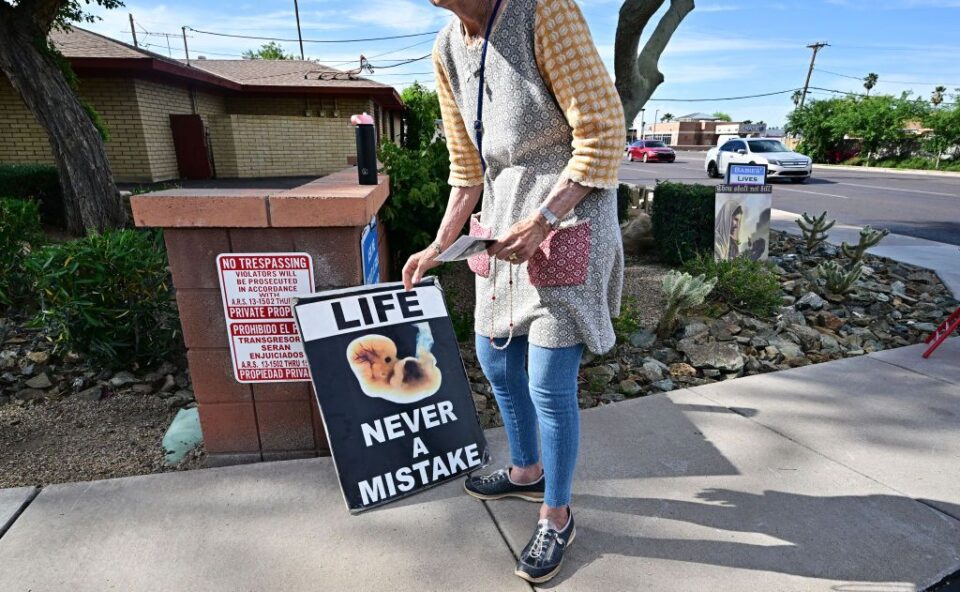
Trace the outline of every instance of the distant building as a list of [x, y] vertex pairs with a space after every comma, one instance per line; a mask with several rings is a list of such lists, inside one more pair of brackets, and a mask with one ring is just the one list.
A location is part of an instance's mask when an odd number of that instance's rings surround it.
[[[104, 146], [117, 182], [154, 182], [185, 178], [303, 176], [321, 176], [348, 166], [348, 157], [356, 155], [354, 133], [349, 116], [365, 111], [374, 116], [379, 142], [397, 140], [401, 134], [403, 104], [394, 87], [346, 74], [312, 61], [290, 60], [175, 60], [74, 26], [70, 32], [52, 31], [50, 39], [66, 57], [79, 78], [79, 95], [96, 109], [106, 124], [111, 138]], [[8, 80], [0, 73], [0, 164], [53, 163], [47, 137]]]
[[[691, 113], [667, 122], [653, 122], [645, 125], [644, 138], [661, 141], [676, 148], [699, 148], [716, 146], [719, 142], [734, 137], [770, 137], [770, 130], [764, 122], [728, 122], [704, 113]], [[783, 130], [779, 130], [781, 137]]]

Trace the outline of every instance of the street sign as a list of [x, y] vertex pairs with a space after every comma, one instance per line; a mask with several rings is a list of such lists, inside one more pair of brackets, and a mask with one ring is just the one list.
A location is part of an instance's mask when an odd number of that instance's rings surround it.
[[766, 184], [767, 165], [745, 164], [729, 164], [727, 168], [726, 181], [726, 185], [736, 185], [761, 186]]
[[306, 253], [229, 253], [216, 256], [235, 380], [244, 383], [306, 381], [310, 378], [301, 338], [296, 329], [291, 304], [292, 296], [310, 294], [314, 288], [312, 257]]
[[375, 284], [380, 282], [379, 248], [378, 225], [375, 215], [364, 229], [361, 236], [362, 269], [364, 280], [364, 284]]
[[434, 278], [428, 278], [407, 292], [400, 282], [344, 289], [295, 298], [293, 306], [309, 363], [314, 388], [344, 498], [350, 512], [358, 512], [405, 497], [482, 467], [489, 461], [489, 451], [479, 422], [452, 323], [445, 306], [442, 291]]

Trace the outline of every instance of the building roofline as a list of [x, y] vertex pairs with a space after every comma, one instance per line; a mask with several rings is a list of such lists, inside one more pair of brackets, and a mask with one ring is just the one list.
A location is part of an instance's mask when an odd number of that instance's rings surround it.
[[94, 35], [112, 43], [124, 46], [140, 54], [144, 57], [66, 57], [77, 73], [111, 74], [134, 73], [183, 79], [234, 92], [250, 92], [262, 94], [336, 95], [371, 96], [378, 98], [386, 108], [395, 110], [402, 109], [404, 105], [396, 89], [388, 85], [355, 87], [345, 86], [283, 86], [248, 84], [240, 83], [202, 69], [193, 67], [182, 62], [85, 29], [77, 28], [88, 34]]

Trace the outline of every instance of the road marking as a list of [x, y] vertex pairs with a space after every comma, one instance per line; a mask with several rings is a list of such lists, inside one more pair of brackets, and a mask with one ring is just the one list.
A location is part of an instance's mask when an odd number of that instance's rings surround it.
[[831, 197], [839, 198], [844, 199], [849, 199], [849, 196], [840, 195], [817, 192], [813, 191], [796, 189], [776, 186], [775, 191], [791, 191], [810, 194]]
[[919, 190], [900, 188], [887, 187], [841, 182], [837, 181], [836, 184], [850, 186], [890, 191], [907, 192], [930, 195], [953, 197], [960, 197], [960, 195], [938, 192]]

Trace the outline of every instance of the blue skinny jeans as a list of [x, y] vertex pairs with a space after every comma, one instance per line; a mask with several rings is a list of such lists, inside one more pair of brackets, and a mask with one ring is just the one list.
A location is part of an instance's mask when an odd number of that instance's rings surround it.
[[[541, 460], [541, 449], [538, 445], [538, 426], [542, 453], [542, 461], [545, 479], [545, 504], [551, 507], [560, 508], [569, 505], [579, 443], [579, 416], [577, 378], [583, 348], [582, 344], [564, 348], [544, 348], [529, 343], [526, 336], [515, 336], [505, 351], [492, 348], [489, 338], [478, 334], [476, 338], [476, 352], [483, 371], [490, 383], [501, 412], [509, 443], [512, 465], [519, 467], [531, 466]], [[500, 339], [495, 342], [501, 347], [506, 340]]]

